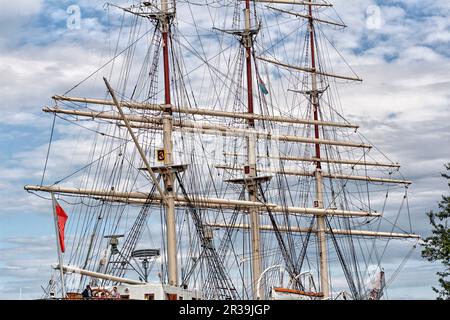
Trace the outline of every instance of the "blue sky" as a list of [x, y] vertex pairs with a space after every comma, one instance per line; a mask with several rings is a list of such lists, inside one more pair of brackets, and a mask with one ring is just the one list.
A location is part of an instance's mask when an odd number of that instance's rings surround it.
[[[108, 24], [118, 25], [105, 18], [104, 1], [18, 0], [13, 2], [1, 0], [0, 25], [0, 89], [3, 115], [0, 123], [0, 298], [18, 298], [21, 287], [24, 298], [37, 298], [41, 294], [39, 287], [49, 276], [49, 263], [54, 262], [54, 241], [52, 237], [53, 228], [48, 203], [22, 191], [25, 184], [40, 182], [53, 117], [41, 112], [43, 106], [51, 104], [51, 95], [63, 93], [103, 63], [108, 52]], [[348, 0], [334, 0], [336, 10], [349, 27], [345, 33], [336, 33], [332, 38], [351, 65], [365, 80], [364, 85], [342, 89], [341, 98], [347, 116], [362, 126], [362, 132], [393, 159], [403, 164], [403, 174], [414, 181], [410, 196], [415, 228], [423, 236], [430, 232], [425, 215], [426, 211], [436, 208], [441, 194], [448, 192], [446, 183], [440, 176], [444, 163], [450, 161], [450, 2], [446, 0], [406, 0], [402, 1]], [[432, 299], [435, 295], [430, 288], [436, 284], [435, 274], [440, 267], [422, 261], [417, 250], [391, 290], [391, 297]], [[81, 9], [80, 29], [68, 29], [67, 22], [71, 15], [66, 11], [73, 4]], [[65, 137], [65, 133], [56, 130], [56, 137]]]

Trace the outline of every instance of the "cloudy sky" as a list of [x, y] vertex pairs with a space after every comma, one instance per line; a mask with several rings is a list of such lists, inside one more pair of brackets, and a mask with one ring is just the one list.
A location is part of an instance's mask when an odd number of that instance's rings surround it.
[[[51, 95], [63, 93], [103, 64], [107, 55], [108, 32], [103, 0], [20, 0], [12, 1], [0, 0], [0, 86], [2, 114], [0, 124], [0, 299], [18, 299], [21, 292], [24, 299], [37, 298], [41, 295], [40, 285], [49, 279], [49, 265], [55, 261], [55, 254], [52, 219], [48, 203], [26, 193], [23, 189], [24, 184], [40, 184], [52, 121], [52, 117], [40, 111], [43, 106], [51, 104]], [[393, 160], [402, 163], [402, 173], [415, 183], [409, 190], [411, 212], [416, 232], [424, 236], [431, 232], [424, 212], [436, 208], [441, 195], [448, 191], [446, 183], [440, 176], [444, 164], [450, 160], [450, 2], [446, 0], [359, 0], [334, 0], [336, 10], [349, 27], [345, 33], [339, 33], [334, 40], [353, 68], [365, 81], [356, 88], [350, 87], [341, 91], [341, 99], [347, 117], [362, 127], [361, 132]], [[390, 298], [407, 299], [433, 299], [435, 295], [430, 287], [437, 284], [435, 274], [441, 266], [423, 261], [417, 249], [390, 291]], [[75, 19], [79, 9], [81, 20]]]

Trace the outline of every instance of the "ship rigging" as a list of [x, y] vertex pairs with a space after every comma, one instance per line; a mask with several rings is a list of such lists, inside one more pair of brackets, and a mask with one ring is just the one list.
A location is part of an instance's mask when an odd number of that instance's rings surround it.
[[[388, 272], [382, 260], [390, 248], [413, 248], [420, 237], [413, 232], [410, 220], [407, 193], [411, 183], [400, 174], [399, 164], [390, 160], [361, 134], [359, 126], [345, 119], [337, 89], [342, 85], [360, 85], [362, 80], [334, 50], [336, 46], [326, 36], [326, 30], [347, 28], [342, 20], [329, 18], [328, 12], [334, 13], [332, 3], [324, 1], [272, 0], [179, 1], [153, 0], [127, 6], [107, 5], [108, 15], [118, 18], [122, 14], [116, 45], [109, 61], [66, 93], [52, 97], [55, 104], [42, 110], [55, 116], [54, 125], [77, 127], [76, 169], [67, 174], [51, 163], [62, 143], [52, 136], [48, 161], [41, 184], [24, 186], [28, 192], [54, 195], [68, 211], [68, 250], [55, 270], [45, 295], [55, 291], [64, 298], [77, 297], [87, 283], [102, 291], [117, 285], [123, 299], [380, 299], [393, 278], [384, 280]], [[91, 85], [101, 97], [72, 95]], [[390, 273], [395, 276], [399, 269], [391, 268]], [[57, 179], [52, 185], [43, 181]]]

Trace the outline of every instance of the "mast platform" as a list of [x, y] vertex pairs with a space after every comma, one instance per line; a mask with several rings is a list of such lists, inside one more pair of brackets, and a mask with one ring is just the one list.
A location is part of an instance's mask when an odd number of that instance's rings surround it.
[[[188, 165], [166, 165], [162, 166], [158, 166], [152, 167], [151, 168], [154, 173], [165, 174], [177, 173], [186, 171], [188, 167]], [[147, 168], [139, 168], [139, 170], [146, 171], [147, 171]]]
[[254, 184], [259, 183], [257, 184], [269, 182], [272, 178], [274, 176], [262, 176], [250, 177], [251, 176], [243, 178], [235, 179], [225, 180], [225, 182], [236, 184], [242, 184], [246, 185], [250, 184]]

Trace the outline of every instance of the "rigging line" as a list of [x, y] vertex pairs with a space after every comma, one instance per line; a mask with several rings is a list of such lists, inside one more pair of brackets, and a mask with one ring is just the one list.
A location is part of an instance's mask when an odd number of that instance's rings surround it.
[[[102, 232], [99, 233], [103, 236], [108, 228], [108, 223], [111, 218], [114, 222], [118, 216], [119, 220], [125, 209], [125, 207], [114, 207], [109, 204], [104, 205], [105, 210], [104, 215], [102, 218], [103, 221]], [[124, 161], [119, 159], [116, 159], [114, 166], [112, 179], [115, 180], [120, 179]], [[96, 238], [95, 242], [95, 246], [97, 251], [96, 257], [100, 256], [102, 237], [99, 238]], [[91, 264], [93, 264], [95, 260], [91, 260]], [[108, 208], [116, 209], [114, 210], [108, 210]], [[105, 179], [107, 175], [105, 172]], [[94, 258], [94, 254], [92, 257]]]
[[[371, 203], [369, 185], [369, 181], [366, 182], [367, 199], [368, 211], [371, 212]], [[368, 176], [368, 170], [367, 165], [364, 165], [364, 169], [366, 177]], [[367, 162], [366, 157], [366, 153], [365, 152], [363, 153], [364, 157], [363, 160], [365, 164]]]
[[[230, 72], [230, 68], [228, 68], [228, 72], [224, 73], [217, 68], [211, 65], [210, 61], [218, 57], [225, 51], [232, 48], [232, 45], [224, 49], [220, 53], [209, 59], [204, 58], [198, 53], [196, 49], [192, 47], [192, 50], [185, 46], [184, 44], [180, 43], [181, 46], [185, 47], [185, 49], [189, 51], [193, 54], [200, 58], [207, 67], [210, 74], [213, 72], [218, 76], [218, 80], [222, 82], [223, 86], [220, 88], [226, 88], [230, 89], [229, 92], [233, 92], [232, 87], [234, 85], [238, 86], [241, 85], [232, 79], [229, 74]], [[217, 97], [217, 102], [221, 101], [220, 100], [220, 96], [217, 92], [217, 86], [214, 85], [214, 92], [216, 92]], [[231, 84], [227, 85], [224, 80], [231, 80]], [[186, 75], [187, 76], [195, 70], [195, 69]], [[240, 93], [240, 90], [235, 91]], [[201, 67], [202, 65], [198, 66]]]
[[[71, 120], [58, 114], [56, 116], [60, 119], [71, 123], [72, 124], [91, 132], [96, 133], [102, 136], [124, 141], [127, 139], [122, 138], [112, 135], [107, 134], [98, 130], [89, 128], [78, 123], [81, 120], [78, 120], [77, 116], [73, 116], [69, 115], [69, 117], [71, 117], [75, 119], [76, 120]], [[99, 126], [101, 124], [116, 124], [116, 123], [109, 121], [98, 121]], [[82, 120], [85, 121], [91, 121], [90, 119], [88, 120]]]
[[[331, 103], [327, 105], [334, 111], [335, 111], [338, 116], [347, 122], [347, 120], [340, 114], [344, 112], [343, 111], [340, 112], [334, 109], [331, 105]], [[322, 44], [324, 50], [320, 50], [321, 53], [326, 51], [328, 54], [328, 61], [330, 66], [332, 66], [331, 60], [326, 46]], [[319, 37], [316, 33], [316, 45], [319, 46], [319, 39], [322, 43], [322, 37]], [[321, 58], [319, 62], [321, 65], [322, 66], [321, 60], [326, 60], [324, 56], [321, 56]], [[320, 31], [323, 35], [323, 32], [319, 25], [319, 33]], [[340, 106], [340, 101], [338, 96], [338, 103]], [[339, 96], [337, 90], [336, 88], [337, 95]], [[331, 68], [332, 73], [333, 72], [333, 68]], [[335, 81], [334, 81], [335, 83], [337, 82]], [[330, 95], [329, 98], [331, 98]], [[354, 74], [353, 70], [352, 71]], [[341, 109], [342, 110], [342, 106]]]
[[194, 224], [197, 230], [198, 236], [203, 248], [209, 251], [209, 259], [207, 259], [211, 276], [215, 276], [213, 280], [217, 281], [216, 290], [220, 290], [223, 297], [239, 299], [238, 293], [227, 271], [221, 261], [213, 245], [206, 237], [203, 222], [195, 207], [194, 203], [192, 203], [190, 199], [179, 174], [175, 173], [176, 178], [184, 196], [188, 203], [188, 207], [194, 220]]
[[[233, 46], [231, 45], [223, 49], [223, 50], [212, 57], [208, 59], [204, 58], [192, 47], [192, 50], [180, 41], [176, 39], [172, 39], [185, 49], [189, 51], [191, 53], [199, 58], [203, 63], [192, 69], [188, 72], [185, 74], [180, 75], [178, 79], [173, 80], [175, 84], [177, 81], [181, 81], [195, 71], [205, 66], [203, 65], [205, 64], [214, 69], [210, 64], [210, 61], [216, 58], [222, 54], [224, 52], [232, 48]], [[186, 40], [188, 44], [192, 46], [191, 43], [185, 38], [183, 34], [180, 35]], [[161, 90], [157, 92], [160, 93], [164, 90]], [[215, 72], [219, 73], [221, 72], [217, 71]], [[226, 75], [222, 74], [220, 75], [224, 76]]]
[[[125, 62], [122, 66], [121, 75], [121, 81], [117, 82], [122, 84], [122, 89], [120, 89], [120, 85], [118, 84], [119, 91], [126, 92], [128, 85], [132, 68], [131, 67], [136, 56], [137, 46], [135, 46], [127, 52], [127, 56]], [[140, 31], [143, 24], [143, 19], [142, 21], [137, 15], [135, 18], [135, 22], [130, 32], [129, 37], [129, 42], [131, 42]]]
[[[183, 105], [183, 98], [185, 99], [188, 106], [192, 106], [193, 105], [190, 98], [188, 88], [182, 78], [179, 82], [175, 83], [176, 88], [175, 93], [176, 94], [175, 99], [179, 105]], [[183, 59], [178, 59], [176, 49], [180, 49], [174, 45], [174, 41], [179, 44], [174, 38], [175, 37], [172, 33], [169, 39], [171, 46], [173, 49], [171, 53], [173, 74], [182, 74], [182, 68], [186, 69], [185, 68]], [[192, 95], [194, 100], [194, 104], [196, 105], [195, 98], [193, 94]], [[193, 89], [194, 88], [190, 87], [191, 92], [193, 93]], [[191, 84], [188, 77], [188, 83]]]
[[[231, 226], [227, 227], [225, 231], [225, 235], [224, 235], [220, 244], [218, 250], [219, 255], [225, 256], [230, 246], [234, 254], [236, 255], [235, 249], [232, 241], [233, 233], [237, 233], [238, 232], [234, 232], [234, 228], [232, 228], [235, 224], [239, 214], [239, 210], [236, 208], [233, 212], [232, 216], [227, 225]], [[245, 185], [239, 195], [239, 200], [243, 200], [245, 197]], [[224, 214], [222, 209], [222, 215], [225, 221], [225, 219]], [[232, 221], [231, 223], [229, 222]]]
[[91, 78], [93, 76], [103, 69], [121, 55], [128, 50], [153, 30], [153, 28], [151, 28], [127, 47], [107, 62], [99, 68], [93, 72], [85, 78], [70, 89], [63, 94], [63, 96], [67, 95], [69, 93]]
[[[212, 60], [212, 58], [208, 60], [206, 60], [203, 62], [206, 64], [218, 74], [226, 78], [227, 78], [227, 75], [222, 72], [218, 69], [209, 64], [209, 60]], [[193, 51], [189, 48], [183, 44], [180, 43], [180, 45], [184, 47], [187, 50], [196, 55], [201, 59], [203, 59], [197, 52], [196, 53], [194, 48]], [[233, 85], [239, 86], [240, 84], [230, 79]], [[200, 66], [191, 71], [193, 71], [198, 68], [202, 66]], [[229, 86], [225, 84], [227, 87]], [[229, 46], [227, 49], [230, 48]], [[183, 77], [185, 77], [184, 75]]]
[[[194, 18], [193, 21], [193, 23], [197, 34], [201, 49], [202, 52], [205, 58], [207, 57], [204, 46], [199, 34], [198, 25]], [[214, 89], [214, 91], [217, 91], [217, 87], [215, 84], [215, 82], [213, 76], [212, 71], [209, 67], [208, 70], [211, 77], [212, 85]], [[193, 15], [192, 9], [189, 5], [189, 9], [192, 17]], [[221, 41], [220, 44], [221, 49], [223, 44]], [[219, 57], [220, 59], [220, 56]]]
[[302, 249], [298, 258], [297, 263], [299, 270], [299, 272], [301, 272], [305, 258], [308, 259], [307, 256], [307, 252], [308, 244], [309, 244], [312, 232], [312, 228], [313, 229], [315, 224], [315, 220], [316, 216], [313, 216], [313, 218], [311, 220], [310, 226], [307, 234], [306, 239], [303, 240]]
[[45, 163], [41, 181], [40, 185], [43, 186], [43, 184], [47, 167], [50, 153], [52, 143], [54, 132], [55, 125], [56, 119], [56, 114], [55, 112], [52, 124], [50, 137], [49, 141], [49, 145], [47, 151]]
[[[280, 232], [276, 221], [269, 207], [266, 207], [267, 211], [275, 232], [276, 237], [281, 251], [286, 264], [288, 268], [288, 271], [291, 277], [300, 288], [303, 289], [303, 285], [296, 278], [298, 271], [293, 261], [291, 256], [288, 251], [286, 245], [282, 236]], [[266, 199], [264, 191], [260, 183], [258, 185], [261, 195], [263, 201], [259, 200], [264, 204], [267, 203], [267, 199]]]
[[[397, 222], [399, 218], [400, 212], [399, 212], [396, 217], [396, 221], [394, 222], [390, 221], [386, 218], [382, 217], [380, 218], [387, 222], [393, 226], [392, 231], [396, 228], [400, 231], [404, 233], [408, 234], [408, 231], [407, 231], [401, 227], [397, 225]], [[401, 208], [398, 210], [401, 211], [404, 204], [402, 204]]]
[[410, 231], [410, 233], [413, 233], [413, 231], [411, 215], [409, 204], [408, 195], [408, 186], [405, 186], [406, 202], [408, 216]]
[[334, 6], [331, 8], [337, 16], [341, 23], [342, 22], [344, 25], [345, 23], [343, 19], [339, 14], [338, 10], [336, 10], [336, 9]]
[[[230, 49], [232, 47], [231, 45], [223, 50], [219, 53], [213, 57], [209, 59], [204, 58], [197, 52], [195, 48], [191, 48], [194, 50], [192, 52], [190, 49], [180, 42], [179, 44], [184, 47], [192, 53], [198, 57], [209, 67], [210, 72], [213, 70], [217, 73], [228, 78], [227, 75], [223, 74], [217, 69], [213, 67], [209, 64], [209, 61], [215, 58], [225, 51], [226, 50]], [[202, 67], [202, 65], [200, 65], [200, 66], [191, 71], [186, 75], [188, 75], [200, 67]], [[189, 44], [191, 43], [189, 42], [188, 42]]]
[[[209, 288], [214, 285], [214, 280], [213, 275], [210, 270], [207, 271], [208, 275], [208, 280], [209, 278], [208, 282], [207, 280], [208, 284], [204, 286]], [[192, 178], [195, 180], [190, 184], [193, 186], [195, 185], [194, 181], [197, 182], [200, 178], [200, 181], [202, 176], [201, 173], [197, 173], [197, 176]], [[217, 195], [217, 190], [213, 184], [212, 186], [214, 187], [216, 193]], [[204, 289], [207, 290], [209, 292], [214, 289]], [[206, 260], [207, 263], [209, 263], [209, 260]], [[223, 215], [223, 212], [224, 211], [220, 210], [222, 213]], [[205, 147], [202, 144], [203, 148]], [[195, 162], [194, 158], [193, 161]], [[195, 204], [195, 202], [192, 203]], [[184, 138], [183, 141], [184, 143]], [[193, 167], [196, 168], [198, 167]], [[195, 219], [194, 222], [195, 224]], [[221, 260], [223, 260], [222, 258]]]
[[[95, 152], [97, 149], [98, 141], [98, 137], [99, 136], [95, 135], [92, 144], [93, 146], [90, 153], [89, 159], [93, 159]], [[86, 184], [87, 187], [87, 180], [92, 170], [92, 169], [90, 166], [87, 171], [86, 177], [84, 183], [82, 180], [82, 185]], [[89, 208], [86, 208], [86, 213], [84, 221], [85, 226], [87, 222], [91, 220], [88, 219], [88, 212], [90, 215], [91, 211]], [[74, 151], [75, 153], [75, 148]], [[74, 252], [73, 250], [72, 253]]]
[[[70, 202], [64, 199], [60, 198], [58, 198], [58, 202], [63, 202], [71, 206], [82, 205], [83, 205], [87, 207], [96, 208], [104, 206], [104, 204], [105, 203], [100, 203], [96, 205], [87, 203], [86, 202], [82, 200], [74, 202]], [[124, 204], [112, 204], [109, 206], [114, 207], [120, 207], [127, 206]], [[79, 198], [79, 196], [64, 195], [68, 197]], [[102, 201], [104, 202], [104, 200], [99, 200]], [[47, 198], [41, 197], [45, 199]]]
[[[111, 151], [109, 152], [111, 153], [117, 149], [118, 148], [114, 149]], [[119, 148], [120, 148], [124, 145], [119, 145], [118, 149]], [[109, 154], [105, 154], [104, 157], [105, 157]], [[105, 172], [105, 177], [106, 179], [106, 175], [107, 175]], [[96, 161], [100, 160], [101, 159], [97, 159]], [[67, 179], [67, 177], [65, 178], [62, 180]], [[125, 144], [128, 143], [127, 141]], [[84, 168], [80, 169], [81, 170]]]
[[[149, 63], [151, 55], [153, 51], [153, 45], [156, 47], [154, 51], [153, 61], [158, 54], [158, 61], [159, 59], [158, 50], [160, 46], [160, 32], [158, 32], [158, 23], [157, 23], [150, 42], [151, 44], [148, 49], [143, 62], [135, 85], [129, 100], [133, 100], [137, 92], [137, 96], [139, 96], [145, 88], [145, 84], [146, 83], [142, 84], [142, 89], [137, 87], [141, 85], [140, 80], [144, 78], [144, 74], [148, 74], [150, 82], [151, 84], [154, 73], [152, 75], [153, 67], [155, 64], [155, 61], [151, 64]], [[150, 64], [151, 68], [149, 73], [147, 69]]]
[[323, 37], [326, 39], [335, 50], [344, 62], [349, 68], [353, 74], [357, 77], [359, 76], [357, 74], [346, 60], [336, 47], [331, 41], [325, 34], [320, 26], [318, 28]]
[[[119, 30], [117, 39], [114, 50], [114, 55], [116, 55], [118, 51], [119, 45], [119, 41], [121, 37], [122, 32], [125, 20], [125, 13], [124, 11], [122, 15], [120, 28]], [[115, 65], [115, 59], [112, 64], [111, 69], [109, 74], [109, 78], [111, 78]], [[111, 43], [109, 43], [110, 48], [110, 54], [112, 54], [111, 47]], [[110, 38], [110, 29], [108, 29], [109, 36]], [[108, 8], [108, 14], [109, 12], [109, 6]], [[111, 41], [109, 38], [109, 42]]]
[[[405, 232], [404, 230], [397, 226], [397, 222], [399, 218], [405, 202], [406, 196], [404, 196], [396, 217], [395, 222], [393, 223], [385, 218], [383, 216], [382, 219], [384, 220], [393, 225], [392, 226], [391, 232], [393, 232], [396, 227], [400, 229], [401, 231]], [[383, 258], [391, 239], [388, 239], [385, 245], [381, 255], [380, 257], [380, 261]], [[379, 265], [380, 267], [380, 262]]]
[[[187, 257], [189, 258], [185, 266], [184, 272], [182, 273], [181, 278], [181, 287], [188, 285], [188, 281], [193, 270], [194, 269], [189, 266], [198, 263], [198, 260], [195, 259], [194, 242], [192, 235], [190, 221], [189, 217], [188, 210], [185, 210], [184, 213], [185, 218], [184, 219], [187, 225], [188, 247]], [[185, 271], [188, 270], [188, 272]]]
[[[348, 245], [349, 249], [354, 272], [356, 276], [359, 290], [361, 293], [361, 285], [360, 276], [358, 271], [358, 267], [354, 243], [352, 235], [350, 235], [348, 239]], [[336, 200], [333, 181], [330, 178], [330, 183], [332, 198]], [[343, 218], [346, 229], [350, 230], [351, 228], [350, 223], [350, 219], [344, 219]], [[332, 153], [332, 148], [325, 148], [326, 154], [327, 154], [327, 158], [330, 158], [330, 153]], [[334, 200], [329, 204], [335, 207], [337, 207], [337, 205]], [[328, 168], [331, 173], [331, 167], [329, 163], [328, 164]], [[322, 110], [319, 110], [321, 117], [323, 117]], [[341, 225], [340, 223], [341, 219], [338, 219], [339, 225]], [[335, 167], [341, 168], [340, 164]], [[345, 196], [345, 191], [344, 193], [344, 198]]]
[[[372, 259], [372, 256], [375, 255], [375, 257], [377, 260], [377, 264], [380, 265], [381, 263], [381, 258], [378, 253], [378, 251], [376, 247], [376, 243], [374, 239], [372, 247], [372, 251], [370, 253], [368, 258], [369, 262], [369, 264]], [[381, 212], [384, 213], [386, 206], [389, 193], [389, 189], [390, 187], [389, 184], [386, 193], [386, 194]], [[377, 228], [377, 232], [378, 232], [381, 226], [381, 223], [382, 219], [380, 219]], [[370, 206], [370, 202], [369, 202], [369, 206]], [[370, 201], [370, 199], [368, 199], [369, 201]], [[368, 189], [367, 192], [369, 191]]]
[[[132, 257], [132, 252], [135, 248], [142, 234], [147, 218], [149, 214], [150, 207], [148, 204], [149, 199], [155, 191], [156, 186], [154, 184], [151, 189], [147, 198], [147, 203], [143, 205], [132, 227], [130, 232], [127, 237], [122, 247], [122, 254], [126, 262], [131, 265], [130, 260]], [[124, 275], [126, 265], [122, 265], [118, 267], [113, 267], [111, 271], [117, 275], [122, 276]], [[160, 181], [161, 177], [158, 177], [158, 182]]]
[[[293, 203], [292, 200], [292, 195], [290, 194], [290, 190], [288, 180], [286, 175], [280, 176], [282, 175], [277, 175], [277, 182], [279, 187], [278, 189], [279, 197], [281, 198], [282, 204], [282, 205], [287, 207], [288, 205], [286, 197], [286, 189], [288, 190], [288, 195], [289, 195], [291, 199], [291, 203]], [[296, 259], [294, 244], [294, 241], [291, 233], [287, 233], [286, 235], [289, 247], [290, 247], [291, 254], [292, 256], [292, 260], [295, 261]], [[285, 210], [283, 217], [288, 228], [291, 228], [291, 225], [288, 213]], [[284, 171], [284, 164], [281, 160], [280, 163], [281, 170]], [[286, 183], [287, 188], [285, 188], [283, 182], [287, 182]]]
[[334, 246], [335, 246], [336, 252], [338, 255], [339, 260], [343, 269], [348, 284], [353, 296], [356, 300], [360, 299], [360, 296], [358, 290], [357, 290], [355, 285], [354, 280], [350, 271], [348, 268], [341, 251], [331, 225], [328, 218], [324, 217], [330, 231], [330, 235], [331, 234]]
[[[266, 53], [271, 54], [268, 52], [281, 42], [283, 45], [284, 50], [285, 49], [284, 45], [287, 38], [295, 33], [297, 33], [299, 29], [303, 28], [307, 23], [308, 22], [305, 22], [297, 28], [293, 28], [293, 31], [290, 32], [280, 39], [275, 42], [276, 43], [271, 43], [271, 46], [267, 48], [260, 48], [262, 49], [261, 54], [265, 54]], [[257, 42], [256, 43], [257, 45]]]
[[122, 145], [118, 147], [104, 155], [88, 164], [77, 170], [71, 174], [53, 183], [51, 186], [54, 186], [66, 180], [80, 172], [87, 168], [91, 167], [93, 164], [102, 160], [111, 154], [115, 151], [122, 147], [124, 145]]
[[[227, 75], [222, 72], [218, 69], [212, 66], [209, 62], [211, 60], [212, 60], [222, 53], [222, 52], [207, 60], [204, 60], [200, 55], [198, 52], [196, 52], [195, 48], [192, 48], [192, 50], [181, 42], [179, 42], [180, 45], [190, 52], [195, 55], [201, 60], [202, 60], [204, 64], [206, 64], [211, 68], [218, 74], [222, 76], [227, 77]], [[187, 74], [182, 76], [178, 81], [185, 77], [194, 71], [198, 69], [204, 65], [200, 65], [192, 70]], [[224, 50], [226, 50], [230, 49], [232, 47], [231, 45]], [[234, 82], [236, 81], [232, 81], [233, 84], [240, 85], [237, 83]]]
[[415, 249], [417, 244], [416, 243], [410, 250], [408, 254], [405, 257], [399, 266], [394, 272], [387, 282], [386, 280], [385, 286], [386, 288], [390, 286], [397, 278], [401, 271], [403, 269], [407, 262], [410, 258]]

